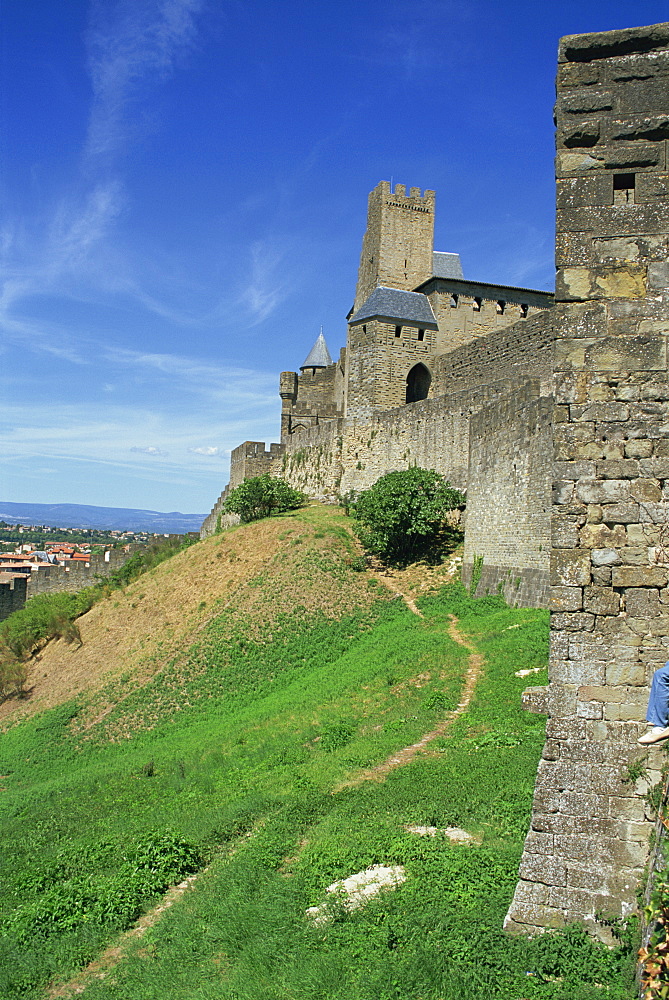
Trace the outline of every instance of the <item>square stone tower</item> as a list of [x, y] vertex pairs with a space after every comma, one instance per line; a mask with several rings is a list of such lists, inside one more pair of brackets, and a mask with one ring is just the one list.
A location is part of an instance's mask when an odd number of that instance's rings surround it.
[[420, 188], [412, 187], [408, 196], [404, 185], [396, 185], [392, 192], [388, 181], [381, 181], [369, 195], [367, 225], [363, 241], [353, 313], [357, 312], [378, 285], [411, 291], [433, 274], [432, 260], [434, 232], [435, 192], [427, 189], [422, 196]]
[[525, 844], [519, 883], [507, 919], [507, 928], [529, 931], [579, 920], [605, 936], [595, 917], [598, 911], [623, 916], [635, 908], [635, 891], [647, 857], [650, 825], [642, 796], [648, 785], [628, 778], [628, 766], [641, 758], [649, 769], [649, 781], [659, 778], [660, 751], [646, 755], [635, 739], [647, 729], [643, 723], [651, 674], [669, 658], [669, 373], [666, 365], [669, 322], [669, 174], [666, 166], [669, 131], [669, 24], [562, 38], [557, 85], [557, 215], [553, 441], [554, 449], [551, 574], [552, 602], [547, 741], [538, 771], [531, 828]]
[[412, 187], [408, 196], [404, 185], [396, 185], [393, 192], [388, 181], [381, 181], [369, 195], [367, 225], [363, 241], [354, 306], [350, 314], [346, 357], [344, 415], [363, 419], [375, 411], [390, 409], [427, 396], [431, 379], [431, 360], [437, 347], [438, 324], [427, 296], [412, 290], [433, 275], [434, 191]]

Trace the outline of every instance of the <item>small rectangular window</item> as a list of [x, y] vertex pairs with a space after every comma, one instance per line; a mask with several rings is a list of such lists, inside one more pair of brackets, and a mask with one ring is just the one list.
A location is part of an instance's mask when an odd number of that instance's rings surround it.
[[366, 333], [367, 327], [366, 329], [366, 324], [363, 324], [362, 328], [362, 332], [364, 336]]
[[402, 331], [402, 327], [403, 326], [399, 325], [395, 327], [395, 337], [398, 338], [401, 336]]
[[502, 300], [498, 300], [496, 304], [496, 310], [497, 314], [502, 315], [504, 314], [505, 308], [506, 303]]
[[525, 318], [527, 317], [529, 308], [527, 304], [521, 304], [520, 309], [520, 314], [521, 318]]
[[481, 311], [482, 305], [482, 299], [479, 297], [475, 297], [473, 303], [473, 311], [477, 311], [477, 312]]
[[457, 308], [458, 304], [458, 295], [454, 293], [453, 295], [452, 293], [450, 300], [450, 304], [451, 308]]
[[613, 199], [614, 205], [627, 204], [635, 204], [635, 174], [631, 173], [613, 174]]
[[423, 329], [419, 329], [418, 332], [418, 341], [423, 341], [425, 336], [425, 330]]

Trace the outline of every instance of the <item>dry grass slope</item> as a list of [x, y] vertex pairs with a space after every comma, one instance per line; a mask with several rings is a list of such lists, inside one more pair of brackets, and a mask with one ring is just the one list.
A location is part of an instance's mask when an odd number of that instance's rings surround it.
[[84, 725], [100, 719], [128, 690], [144, 684], [166, 665], [184, 656], [210, 618], [227, 608], [248, 625], [262, 626], [299, 605], [308, 614], [319, 610], [329, 617], [340, 617], [358, 608], [369, 607], [379, 596], [368, 584], [365, 574], [350, 572], [350, 564], [359, 555], [346, 518], [331, 508], [314, 507], [295, 515], [285, 515], [238, 527], [194, 545], [105, 599], [78, 620], [83, 642], [80, 648], [58, 640], [52, 642], [33, 660], [26, 685], [31, 695], [25, 700], [10, 699], [0, 706], [0, 722], [6, 724], [85, 694], [92, 710], [84, 714]]

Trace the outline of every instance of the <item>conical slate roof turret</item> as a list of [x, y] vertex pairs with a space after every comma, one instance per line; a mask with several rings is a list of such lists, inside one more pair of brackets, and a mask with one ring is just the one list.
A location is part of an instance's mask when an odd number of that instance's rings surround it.
[[323, 333], [322, 326], [321, 331], [312, 348], [309, 354], [300, 368], [301, 372], [308, 368], [321, 368], [329, 366], [333, 363]]

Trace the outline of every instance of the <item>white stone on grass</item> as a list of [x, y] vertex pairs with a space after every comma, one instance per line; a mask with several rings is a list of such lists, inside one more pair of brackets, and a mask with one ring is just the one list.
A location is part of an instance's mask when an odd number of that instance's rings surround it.
[[434, 826], [426, 826], [410, 824], [404, 827], [405, 831], [424, 836], [434, 837], [439, 833], [443, 834], [450, 840], [455, 843], [460, 843], [481, 844], [481, 838], [457, 827], [438, 828]]
[[519, 677], [524, 677], [532, 674], [541, 672], [543, 670], [547, 668], [543, 667], [536, 667], [534, 668], [522, 669], [514, 672], [514, 676]]
[[[384, 888], [395, 888], [407, 880], [403, 866], [390, 866], [376, 865], [364, 871], [357, 873], [345, 879], [337, 881], [328, 886], [326, 891], [340, 899], [344, 908], [349, 911], [357, 908], [364, 904], [368, 899], [376, 895]], [[305, 915], [317, 926], [324, 924], [331, 918], [330, 910], [331, 904], [327, 899], [324, 903], [308, 908]]]

